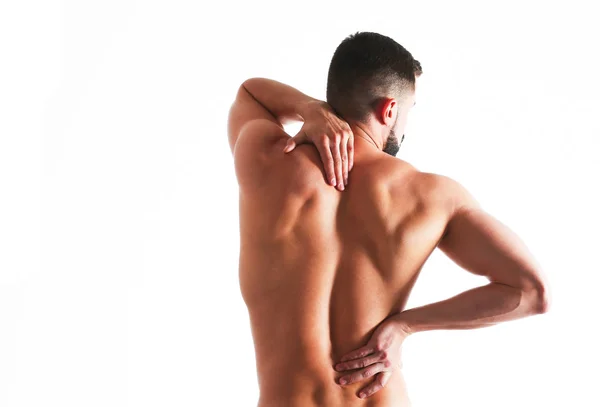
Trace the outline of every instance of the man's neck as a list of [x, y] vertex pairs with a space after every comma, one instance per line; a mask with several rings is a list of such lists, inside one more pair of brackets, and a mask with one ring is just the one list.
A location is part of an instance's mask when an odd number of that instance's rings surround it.
[[354, 140], [355, 150], [358, 145], [360, 150], [377, 150], [382, 151], [383, 148], [382, 143], [378, 138], [373, 136], [373, 132], [367, 127], [363, 124], [349, 123], [351, 129], [354, 136]]

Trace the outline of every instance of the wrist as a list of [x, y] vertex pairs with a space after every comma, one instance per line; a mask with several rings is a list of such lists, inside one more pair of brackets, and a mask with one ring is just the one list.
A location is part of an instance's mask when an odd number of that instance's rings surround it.
[[321, 112], [329, 107], [326, 102], [321, 100], [309, 97], [305, 102], [299, 104], [298, 113], [301, 117], [303, 121], [306, 121], [308, 117], [316, 112]]
[[398, 313], [391, 317], [393, 320], [394, 325], [397, 331], [405, 338], [413, 334], [414, 332], [410, 325], [407, 321], [403, 319], [402, 313]]

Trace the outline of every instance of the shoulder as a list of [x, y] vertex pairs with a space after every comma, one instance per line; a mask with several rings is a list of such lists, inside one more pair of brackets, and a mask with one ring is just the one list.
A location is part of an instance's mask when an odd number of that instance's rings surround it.
[[420, 172], [415, 177], [416, 183], [419, 187], [422, 198], [430, 207], [434, 207], [443, 212], [445, 216], [449, 219], [456, 213], [462, 209], [479, 208], [480, 204], [466, 187], [461, 183], [452, 177], [440, 174], [427, 172]]
[[289, 137], [282, 127], [278, 126], [269, 120], [255, 120], [245, 126], [238, 137], [233, 154], [236, 177], [240, 186], [250, 186], [261, 180], [267, 170], [269, 160], [278, 148], [283, 155], [283, 149]]
[[249, 155], [255, 156], [258, 154], [264, 154], [276, 144], [288, 139], [290, 137], [281, 126], [269, 120], [263, 119], [257, 119], [246, 124], [241, 130], [237, 140], [233, 154], [235, 160], [242, 159]]
[[[269, 128], [259, 127], [252, 129], [245, 129], [239, 140], [234, 153], [234, 165], [240, 191], [252, 194], [265, 194], [271, 188], [275, 188], [280, 192], [306, 195], [313, 193], [316, 188], [327, 184], [326, 177], [322, 162], [317, 149], [313, 144], [307, 143], [298, 145], [291, 152], [285, 153], [284, 148], [290, 137], [283, 129], [275, 126]], [[265, 123], [265, 127], [269, 127], [269, 123]]]

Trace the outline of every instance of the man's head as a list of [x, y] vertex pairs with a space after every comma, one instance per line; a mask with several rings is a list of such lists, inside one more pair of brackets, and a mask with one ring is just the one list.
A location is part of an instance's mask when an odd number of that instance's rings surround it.
[[368, 133], [378, 145], [382, 143], [382, 151], [394, 156], [397, 154], [401, 142], [398, 138], [398, 134], [403, 138], [409, 109], [415, 104], [416, 77], [422, 74], [421, 65], [405, 48], [389, 37], [374, 32], [358, 32], [345, 38], [335, 51], [329, 67], [327, 86], [327, 101], [337, 114], [351, 124], [358, 125], [363, 129], [367, 127]]

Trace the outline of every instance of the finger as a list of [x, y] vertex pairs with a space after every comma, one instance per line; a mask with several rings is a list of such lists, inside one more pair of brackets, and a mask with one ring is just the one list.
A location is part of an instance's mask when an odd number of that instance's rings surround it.
[[342, 172], [342, 163], [340, 151], [340, 142], [336, 136], [336, 140], [330, 146], [332, 152], [334, 163], [336, 180], [338, 181], [337, 186], [340, 191], [344, 190], [344, 178]]
[[341, 362], [345, 362], [346, 361], [360, 358], [368, 355], [375, 352], [376, 350], [372, 347], [368, 346], [364, 346], [343, 356], [340, 360]]
[[344, 182], [344, 185], [347, 185], [348, 181], [348, 142], [349, 138], [345, 135], [342, 140], [340, 149], [342, 166], [342, 170]]
[[350, 370], [354, 369], [363, 368], [368, 366], [374, 363], [381, 361], [386, 358], [384, 352], [378, 352], [373, 354], [372, 354], [362, 358], [352, 360], [337, 364], [334, 368], [338, 371]]
[[285, 147], [284, 148], [284, 152], [287, 153], [293, 150], [296, 146], [305, 142], [306, 140], [306, 135], [304, 131], [305, 130], [300, 130], [295, 136], [289, 139]]
[[354, 137], [352, 133], [351, 133], [349, 138], [348, 141], [348, 165], [349, 171], [352, 170], [354, 162]]
[[351, 374], [341, 377], [339, 381], [340, 385], [348, 385], [360, 381], [364, 380], [370, 377], [375, 375], [380, 372], [384, 371], [386, 369], [383, 363], [376, 363], [372, 365]]
[[368, 385], [359, 392], [359, 397], [364, 398], [368, 397], [372, 395], [378, 391], [384, 388], [392, 374], [391, 370], [378, 373], [376, 377], [372, 384]]
[[334, 186], [336, 185], [336, 179], [334, 169], [334, 163], [330, 147], [328, 138], [324, 137], [323, 141], [317, 146], [321, 158], [324, 165], [327, 180], [329, 180], [329, 183]]

